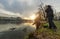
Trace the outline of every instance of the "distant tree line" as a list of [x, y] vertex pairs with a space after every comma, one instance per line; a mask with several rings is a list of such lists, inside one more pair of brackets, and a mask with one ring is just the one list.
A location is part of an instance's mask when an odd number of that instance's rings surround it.
[[23, 19], [19, 17], [0, 17], [0, 24], [12, 23], [13, 24], [18, 23], [22, 23], [23, 21]]
[[6, 23], [16, 24], [27, 23], [31, 23], [33, 21], [31, 20], [23, 19], [20, 17], [0, 17], [0, 24], [8, 24]]

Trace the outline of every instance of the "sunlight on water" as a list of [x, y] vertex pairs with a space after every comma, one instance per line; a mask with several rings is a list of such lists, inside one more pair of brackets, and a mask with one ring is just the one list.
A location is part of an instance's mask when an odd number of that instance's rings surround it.
[[35, 25], [32, 25], [32, 23], [25, 23], [23, 24], [28, 25], [35, 28]]
[[21, 27], [27, 27], [25, 26], [29, 27], [28, 26], [35, 28], [34, 24], [33, 26], [32, 23], [24, 23], [19, 25], [15, 24], [0, 24], [0, 32], [3, 31], [9, 30], [11, 28], [17, 28], [17, 29]]

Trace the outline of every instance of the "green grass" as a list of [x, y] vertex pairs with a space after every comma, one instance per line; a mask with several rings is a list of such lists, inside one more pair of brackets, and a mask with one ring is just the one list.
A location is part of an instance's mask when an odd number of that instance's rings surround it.
[[[57, 26], [57, 32], [54, 32], [53, 30], [47, 28], [41, 28], [32, 33], [30, 33], [25, 37], [25, 39], [28, 39], [29, 36], [29, 34], [32, 35], [32, 36], [35, 35], [37, 33], [36, 38], [39, 35], [40, 35], [39, 38], [43, 38], [43, 39], [46, 39], [43, 37], [45, 34], [46, 38], [48, 37], [48, 39], [50, 38], [51, 39], [52, 38], [52, 39], [55, 39], [55, 37], [57, 37], [56, 39], [60, 39], [60, 21], [54, 21], [55, 25]], [[45, 26], [48, 26], [48, 23], [44, 24]], [[35, 38], [35, 37], [32, 37]], [[32, 34], [34, 34], [32, 35]]]
[[[57, 27], [57, 33], [60, 34], [60, 21], [54, 21], [54, 22]], [[48, 23], [45, 23], [47, 24], [43, 24], [46, 26], [48, 26]]]
[[46, 28], [41, 28], [37, 30], [36, 31], [29, 34], [27, 34], [29, 35], [24, 38], [26, 39], [36, 39], [34, 38], [43, 39], [60, 39], [60, 34], [57, 33], [50, 29]]
[[54, 21], [54, 22], [57, 27], [57, 33], [60, 34], [60, 21]]
[[[60, 34], [60, 21], [54, 21], [54, 22], [57, 27], [57, 33]], [[44, 25], [44, 26], [48, 26], [48, 23], [47, 23], [45, 24]]]

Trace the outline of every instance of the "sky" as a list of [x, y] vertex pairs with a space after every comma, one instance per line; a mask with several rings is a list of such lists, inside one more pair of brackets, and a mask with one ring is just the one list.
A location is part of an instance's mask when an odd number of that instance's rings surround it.
[[0, 0], [0, 16], [15, 16], [13, 17], [18, 16], [23, 17], [24, 16], [28, 17], [29, 16], [36, 12], [41, 2], [41, 1], [46, 5], [51, 5], [55, 8], [57, 12], [60, 12], [60, 0], [40, 0], [42, 1], [38, 0]]

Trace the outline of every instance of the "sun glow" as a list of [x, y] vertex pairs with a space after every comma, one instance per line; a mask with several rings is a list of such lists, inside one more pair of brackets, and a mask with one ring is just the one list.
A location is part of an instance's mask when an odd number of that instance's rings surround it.
[[33, 20], [38, 16], [34, 14], [28, 17], [24, 17], [24, 19]]
[[30, 15], [30, 19], [33, 20], [37, 17], [36, 16], [34, 13], [31, 17]]

